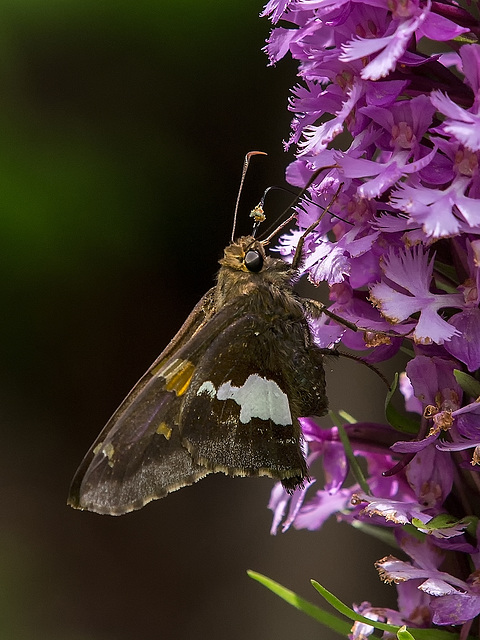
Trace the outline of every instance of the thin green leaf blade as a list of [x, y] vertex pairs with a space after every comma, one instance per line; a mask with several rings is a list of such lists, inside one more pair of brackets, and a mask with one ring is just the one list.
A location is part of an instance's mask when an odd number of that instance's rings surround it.
[[480, 395], [480, 382], [478, 381], [470, 375], [460, 370], [455, 369], [453, 372], [456, 380], [464, 392], [473, 398], [478, 398]]
[[[354, 621], [369, 625], [375, 628], [395, 634], [404, 628], [388, 624], [369, 619], [359, 614], [339, 600], [339, 599], [317, 582], [312, 580], [312, 585], [328, 603], [340, 613]], [[439, 629], [423, 629], [415, 628], [407, 631], [411, 634], [413, 631], [415, 640], [459, 640], [459, 634], [449, 632]], [[467, 640], [475, 640], [470, 635]]]
[[340, 423], [337, 428], [341, 442], [343, 446], [353, 474], [356, 481], [367, 495], [371, 495], [371, 491], [369, 486], [354, 454], [347, 434], [343, 426]]
[[399, 376], [396, 372], [391, 386], [386, 396], [385, 403], [385, 415], [388, 422], [393, 428], [403, 433], [417, 434], [420, 426], [419, 421], [401, 413], [393, 406], [392, 399], [398, 385]]
[[415, 637], [407, 630], [406, 626], [403, 626], [398, 630], [397, 635], [398, 640], [415, 640]]
[[368, 524], [358, 520], [354, 520], [349, 524], [354, 528], [369, 536], [373, 537], [390, 546], [396, 549], [400, 548], [392, 530], [384, 527]]
[[327, 627], [345, 637], [351, 632], [351, 624], [322, 609], [302, 598], [292, 591], [284, 587], [278, 583], [259, 573], [250, 570], [246, 572], [250, 577], [258, 582], [287, 602], [296, 608], [305, 613]]

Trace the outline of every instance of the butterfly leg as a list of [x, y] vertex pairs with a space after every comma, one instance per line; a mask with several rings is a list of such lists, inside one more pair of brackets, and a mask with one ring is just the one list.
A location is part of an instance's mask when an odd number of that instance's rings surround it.
[[354, 324], [332, 312], [322, 303], [318, 301], [310, 299], [302, 299], [302, 303], [304, 307], [306, 314], [314, 318], [318, 317], [323, 314], [326, 315], [338, 323], [356, 332], [360, 329]]

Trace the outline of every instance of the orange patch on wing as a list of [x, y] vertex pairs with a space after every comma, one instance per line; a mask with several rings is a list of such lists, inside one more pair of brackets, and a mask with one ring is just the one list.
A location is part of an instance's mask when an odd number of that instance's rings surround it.
[[157, 434], [162, 435], [168, 440], [170, 439], [172, 433], [172, 429], [164, 422], [161, 422], [156, 431]]
[[179, 396], [183, 395], [189, 387], [196, 366], [191, 362], [187, 360], [176, 359], [164, 366], [159, 365], [159, 367], [154, 369], [152, 373], [160, 375], [165, 379], [165, 387], [167, 391], [174, 391], [178, 397]]

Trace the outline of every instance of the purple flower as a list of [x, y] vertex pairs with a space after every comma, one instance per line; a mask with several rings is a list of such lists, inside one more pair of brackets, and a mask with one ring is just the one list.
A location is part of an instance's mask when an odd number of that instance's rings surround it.
[[441, 129], [445, 134], [451, 136], [472, 151], [480, 151], [480, 112], [479, 91], [480, 87], [478, 70], [480, 66], [480, 46], [475, 45], [461, 47], [460, 53], [462, 64], [462, 70], [465, 75], [465, 81], [472, 89], [475, 99], [472, 107], [465, 109], [458, 105], [450, 98], [439, 90], [434, 90], [431, 95], [431, 103], [442, 114], [446, 117]]
[[367, 506], [362, 508], [360, 515], [377, 516], [384, 519], [386, 523], [392, 523], [400, 525], [405, 525], [411, 523], [412, 518], [419, 518], [422, 511], [422, 506], [418, 503], [412, 502], [411, 500], [403, 501], [404, 502], [390, 499], [372, 498], [364, 494], [356, 494], [354, 498], [355, 502], [367, 503]]
[[430, 601], [430, 606], [433, 611], [432, 623], [440, 625], [452, 625], [462, 624], [476, 617], [480, 612], [480, 589], [475, 583], [470, 584], [451, 575], [433, 568], [419, 567], [407, 562], [401, 561], [392, 556], [388, 556], [377, 562], [376, 565], [382, 580], [388, 583], [401, 583], [411, 580], [417, 580], [421, 581], [417, 588], [432, 597]]
[[459, 234], [462, 230], [468, 232], [480, 226], [480, 213], [475, 199], [467, 197], [465, 193], [471, 182], [470, 178], [458, 176], [447, 188], [441, 191], [417, 184], [401, 185], [391, 194], [391, 203], [399, 210], [409, 214], [414, 221], [421, 225], [425, 236], [435, 239]]
[[[433, 272], [433, 260], [417, 246], [410, 250], [401, 251], [398, 255], [390, 250], [388, 254], [384, 256], [383, 269], [385, 282], [381, 282], [373, 285], [370, 290], [370, 298], [375, 305], [380, 308], [382, 315], [394, 324], [398, 325], [416, 313], [420, 314], [413, 336], [414, 341], [423, 344], [429, 344], [433, 342], [441, 344], [459, 332], [439, 316], [438, 310], [448, 307], [462, 307], [464, 302], [462, 294], [436, 294], [429, 291]], [[389, 280], [393, 285], [387, 284]]]
[[[463, 29], [454, 23], [444, 18], [430, 14], [431, 2], [425, 3], [424, 7], [420, 9], [420, 3], [410, 2], [403, 5], [398, 4], [397, 9], [392, 15], [393, 20], [386, 22], [388, 29], [383, 37], [369, 38], [356, 38], [349, 43], [342, 46], [341, 60], [350, 61], [372, 56], [372, 54], [377, 53], [373, 60], [366, 65], [360, 74], [363, 79], [377, 80], [386, 76], [395, 69], [398, 62], [405, 52], [413, 34], [418, 31], [431, 34], [427, 37], [434, 35], [436, 40], [448, 40], [468, 31], [468, 29]], [[391, 5], [385, 2], [383, 7], [391, 9]], [[401, 7], [401, 11], [397, 11]]]
[[[363, 603], [357, 609], [369, 618], [422, 627], [466, 624], [461, 637], [467, 637], [472, 619], [480, 613], [480, 540], [474, 526], [480, 516], [478, 496], [480, 461], [480, 134], [480, 45], [472, 44], [480, 35], [480, 21], [469, 5], [425, 0], [354, 2], [343, 0], [271, 0], [263, 11], [275, 25], [265, 49], [272, 65], [288, 54], [298, 62], [298, 81], [288, 101], [293, 123], [284, 148], [295, 148], [296, 157], [286, 170], [288, 182], [302, 188], [322, 168], [296, 209], [296, 227], [280, 237], [277, 249], [290, 262], [300, 238], [310, 225], [319, 222], [305, 239], [302, 272], [316, 285], [325, 282], [329, 289], [330, 311], [357, 328], [357, 332], [326, 316], [309, 319], [314, 340], [324, 348], [345, 344], [369, 363], [383, 361], [403, 349], [410, 359], [399, 379], [408, 417], [396, 414], [387, 402], [389, 424], [349, 423], [343, 426], [360, 472], [343, 446], [338, 424], [321, 429], [313, 419], [301, 419], [311, 475], [320, 464], [325, 482], [314, 479], [290, 496], [278, 485], [274, 488], [269, 506], [274, 513], [272, 532], [292, 528], [319, 529], [329, 517], [359, 525], [372, 524], [390, 529], [408, 559], [385, 558], [376, 563], [383, 579], [398, 585], [398, 612]], [[358, 638], [371, 634], [372, 626], [356, 624], [351, 636]], [[446, 554], [456, 572], [452, 576], [442, 564]]]

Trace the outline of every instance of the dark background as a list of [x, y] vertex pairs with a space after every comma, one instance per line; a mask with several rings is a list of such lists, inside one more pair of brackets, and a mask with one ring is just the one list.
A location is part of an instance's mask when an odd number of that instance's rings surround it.
[[[0, 243], [1, 320], [0, 397], [2, 407], [0, 570], [0, 637], [18, 640], [135, 640], [139, 638], [233, 640], [333, 637], [245, 576], [248, 568], [263, 572], [321, 605], [308, 580], [315, 578], [349, 604], [369, 599], [378, 605], [393, 605], [394, 589], [380, 586], [372, 562], [389, 552], [360, 533], [331, 521], [321, 532], [294, 531], [270, 537], [271, 514], [266, 507], [272, 482], [266, 479], [231, 479], [217, 474], [127, 517], [115, 518], [74, 511], [65, 505], [69, 482], [80, 460], [116, 406], [180, 326], [193, 305], [212, 284], [218, 260], [231, 232], [232, 216], [244, 153], [255, 148], [269, 152], [268, 158], [254, 158], [240, 212], [240, 231], [249, 232], [248, 212], [267, 185], [281, 184], [288, 159], [280, 145], [288, 132], [287, 91], [295, 82], [295, 67], [288, 60], [271, 69], [261, 49], [269, 31], [269, 21], [257, 17], [262, 5], [254, 0], [200, 2], [196, 0], [118, 2], [3, 0], [0, 15]], [[363, 419], [381, 419], [383, 388], [375, 376], [359, 365], [343, 360], [327, 364], [330, 404]], [[289, 198], [276, 194], [269, 206], [279, 212]]]

